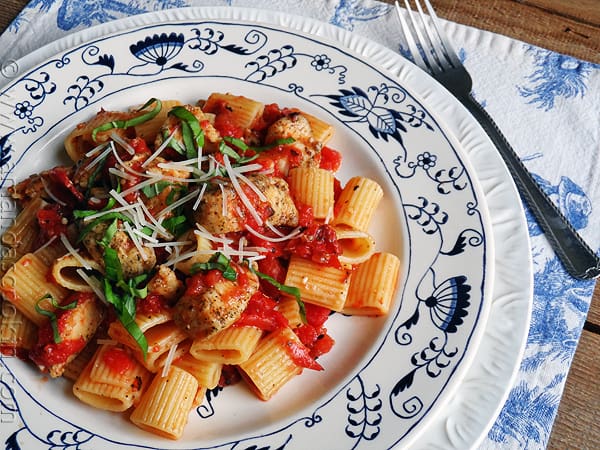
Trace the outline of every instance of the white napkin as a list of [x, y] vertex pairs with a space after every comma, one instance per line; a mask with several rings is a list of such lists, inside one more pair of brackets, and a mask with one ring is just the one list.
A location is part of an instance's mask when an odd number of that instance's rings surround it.
[[[598, 153], [600, 148], [600, 65], [565, 56], [498, 35], [451, 23], [446, 25], [451, 39], [473, 78], [476, 97], [493, 117], [527, 166], [592, 248], [597, 249], [600, 243], [600, 214], [592, 206], [600, 204]], [[546, 448], [568, 372], [591, 300], [595, 282], [577, 281], [566, 274], [533, 218], [527, 213], [534, 260], [534, 297], [533, 314], [527, 346], [519, 374], [505, 406], [481, 445], [482, 449]], [[374, 1], [344, 0], [313, 1], [307, 0], [233, 0], [211, 1], [181, 0], [117, 0], [90, 2], [74, 0], [32, 0], [0, 38], [0, 76], [14, 76], [15, 61], [47, 43], [73, 32], [118, 18], [150, 11], [183, 6], [246, 6], [285, 12], [319, 19], [358, 33], [397, 51], [402, 51], [400, 32], [391, 5]]]

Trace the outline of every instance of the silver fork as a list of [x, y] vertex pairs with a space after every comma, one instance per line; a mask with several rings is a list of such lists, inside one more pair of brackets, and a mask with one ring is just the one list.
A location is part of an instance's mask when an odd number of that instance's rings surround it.
[[523, 164], [493, 120], [478, 102], [471, 96], [472, 78], [457, 56], [443, 31], [439, 20], [429, 1], [424, 0], [429, 17], [425, 15], [419, 0], [415, 0], [418, 14], [411, 10], [409, 0], [404, 0], [409, 20], [406, 20], [397, 1], [395, 5], [404, 35], [415, 63], [429, 73], [459, 100], [471, 113], [483, 128], [496, 146], [507, 166], [517, 186], [522, 197], [528, 205], [568, 273], [577, 279], [592, 279], [600, 276], [600, 260], [593, 250], [587, 245], [557, 207], [543, 191]]

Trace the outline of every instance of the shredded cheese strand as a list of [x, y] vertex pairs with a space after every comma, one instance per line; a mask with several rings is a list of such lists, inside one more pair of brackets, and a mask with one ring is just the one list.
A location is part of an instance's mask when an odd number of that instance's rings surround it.
[[163, 142], [153, 153], [147, 160], [143, 162], [141, 166], [145, 168], [147, 165], [162, 153], [163, 150], [167, 147], [174, 135], [176, 130], [174, 130]]
[[117, 132], [113, 131], [114, 132], [111, 132], [110, 136], [112, 140], [120, 145], [131, 155], [135, 155], [135, 149], [126, 141], [120, 136], [119, 136]]
[[231, 165], [228, 155], [224, 155], [225, 168], [230, 179], [233, 187], [237, 194], [240, 199], [250, 214], [254, 219], [259, 226], [262, 226], [263, 222], [262, 218], [258, 214], [255, 208], [250, 201], [244, 192]]
[[91, 277], [86, 274], [83, 269], [77, 269], [76, 272], [92, 289], [98, 298], [105, 303], [108, 303], [103, 292], [99, 285], [98, 281], [95, 277]]
[[165, 377], [167, 376], [170, 369], [170, 367], [174, 359], [178, 345], [179, 344], [173, 344], [170, 348], [168, 353], [161, 373], [161, 377]]
[[46, 181], [43, 176], [40, 176], [39, 178], [45, 191], [47, 194], [52, 200], [60, 205], [64, 206], [67, 204], [66, 203], [57, 198], [51, 191], [48, 186]]
[[73, 247], [66, 236], [62, 233], [60, 235], [60, 239], [63, 244], [67, 250], [85, 269], [89, 270], [92, 268], [91, 267], [88, 262], [83, 259], [79, 253], [78, 250]]
[[298, 227], [293, 230], [287, 235], [277, 238], [273, 238], [265, 235], [259, 232], [246, 224], [245, 229], [254, 235], [264, 240], [271, 242], [280, 242], [291, 239], [299, 235], [302, 231], [301, 227]]

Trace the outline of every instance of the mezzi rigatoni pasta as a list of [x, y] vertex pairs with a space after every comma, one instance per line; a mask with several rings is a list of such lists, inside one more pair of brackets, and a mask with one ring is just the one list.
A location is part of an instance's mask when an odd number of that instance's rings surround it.
[[305, 370], [326, 370], [316, 359], [331, 350], [335, 342], [326, 323], [335, 312], [364, 315], [386, 314], [392, 308], [401, 265], [397, 256], [377, 250], [377, 242], [368, 230], [384, 191], [378, 182], [358, 174], [344, 182], [337, 175], [343, 155], [330, 147], [334, 125], [301, 109], [218, 91], [195, 103], [151, 98], [119, 111], [104, 110], [73, 128], [63, 144], [74, 164], [51, 168], [10, 187], [8, 191], [23, 210], [1, 240], [11, 251], [0, 281], [3, 304], [15, 312], [0, 323], [0, 337], [22, 357], [29, 357], [43, 372], [73, 380], [73, 395], [92, 407], [124, 413], [141, 429], [172, 439], [180, 438], [193, 410], [203, 402], [206, 392], [240, 381], [261, 400], [268, 400]]

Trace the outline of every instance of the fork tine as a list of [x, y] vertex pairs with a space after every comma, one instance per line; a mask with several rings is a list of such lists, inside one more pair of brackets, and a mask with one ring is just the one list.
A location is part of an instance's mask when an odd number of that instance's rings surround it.
[[[411, 8], [409, 0], [404, 0], [406, 10], [407, 9], [411, 24], [421, 48], [417, 50], [428, 67], [424, 68], [435, 73], [440, 73], [440, 66], [437, 64], [438, 62], [431, 52], [428, 52], [428, 50], [434, 49], [432, 42], [428, 41], [423, 34], [419, 25], [415, 17], [415, 13]], [[427, 25], [423, 21], [423, 26], [427, 30]], [[417, 5], [420, 8], [418, 0], [415, 0]], [[419, 16], [423, 20], [423, 15]]]
[[[417, 44], [414, 39], [413, 34], [403, 14], [398, 1], [396, 0], [395, 5], [398, 17], [401, 23], [401, 27], [410, 51], [413, 57], [414, 62], [420, 67], [428, 72], [429, 69], [427, 64], [423, 58], [420, 50]], [[409, 12], [411, 10], [407, 8]]]
[[[445, 33], [441, 28], [440, 22], [438, 17], [429, 0], [424, 0], [429, 16], [430, 16], [438, 38], [441, 44], [443, 49], [442, 53], [448, 61], [451, 64], [455, 67], [460, 67], [462, 64], [456, 53], [453, 48], [448, 39]], [[417, 0], [417, 6], [422, 13], [422, 10]], [[429, 35], [429, 29], [426, 25], [426, 29]]]
[[427, 37], [427, 43], [422, 42], [423, 47], [430, 49], [430, 63], [432, 70], [436, 73], [444, 70], [445, 66], [444, 57], [444, 48], [440, 44], [439, 36], [436, 41], [436, 37], [431, 27], [428, 23], [428, 19], [423, 10], [419, 0], [415, 0], [415, 2], [421, 23]]

